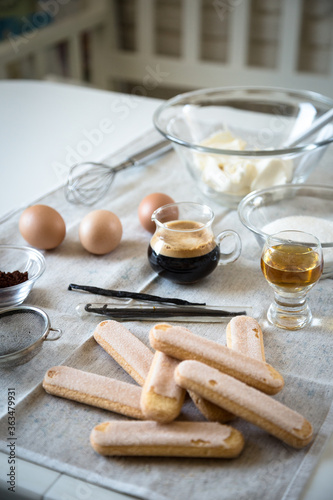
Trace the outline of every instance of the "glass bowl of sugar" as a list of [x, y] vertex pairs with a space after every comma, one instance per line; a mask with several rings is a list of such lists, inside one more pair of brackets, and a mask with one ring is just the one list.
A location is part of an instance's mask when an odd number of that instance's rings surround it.
[[304, 231], [312, 234], [318, 238], [323, 248], [324, 264], [323, 278], [333, 277], [333, 187], [307, 184], [293, 184], [289, 185], [280, 185], [268, 189], [258, 190], [247, 195], [240, 203], [238, 209], [238, 214], [241, 221], [254, 235], [260, 246], [263, 246], [268, 236], [281, 231], [290, 230]]

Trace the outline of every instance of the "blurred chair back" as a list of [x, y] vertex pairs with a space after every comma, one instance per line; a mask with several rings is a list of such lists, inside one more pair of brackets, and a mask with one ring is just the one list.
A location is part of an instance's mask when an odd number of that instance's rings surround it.
[[132, 92], [160, 96], [201, 87], [248, 85], [264, 85], [313, 90], [333, 97], [333, 2], [325, 0], [230, 0], [113, 0], [117, 30], [116, 44], [110, 55], [108, 74], [113, 82], [122, 82], [124, 90], [132, 88]]

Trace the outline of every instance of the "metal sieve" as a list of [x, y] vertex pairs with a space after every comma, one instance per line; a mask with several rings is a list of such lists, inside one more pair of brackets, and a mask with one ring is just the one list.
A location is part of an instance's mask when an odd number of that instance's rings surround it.
[[[30, 306], [18, 306], [0, 310], [0, 367], [16, 366], [27, 362], [35, 356], [41, 349], [43, 341], [47, 340], [54, 341], [61, 337], [61, 330], [52, 328], [50, 322], [48, 315], [42, 310], [38, 308]], [[53, 335], [49, 332], [55, 332]]]

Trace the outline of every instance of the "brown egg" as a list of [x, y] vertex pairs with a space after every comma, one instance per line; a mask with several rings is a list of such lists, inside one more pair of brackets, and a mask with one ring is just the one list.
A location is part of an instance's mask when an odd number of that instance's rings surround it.
[[153, 193], [143, 198], [138, 208], [138, 214], [141, 225], [149, 232], [154, 233], [155, 231], [155, 222], [151, 221], [151, 217], [154, 211], [162, 206], [167, 204], [174, 203], [174, 200], [169, 196], [165, 194], [161, 193]]
[[53, 249], [60, 245], [65, 238], [66, 230], [65, 222], [60, 214], [54, 209], [46, 205], [38, 204], [29, 207], [22, 212], [19, 222], [19, 230], [24, 239], [31, 245], [40, 249]]
[[79, 238], [83, 247], [90, 253], [98, 255], [103, 255], [108, 253], [115, 249], [120, 243], [122, 236], [122, 225], [117, 215], [110, 211], [106, 210], [96, 210], [87, 214], [82, 220], [79, 227]]

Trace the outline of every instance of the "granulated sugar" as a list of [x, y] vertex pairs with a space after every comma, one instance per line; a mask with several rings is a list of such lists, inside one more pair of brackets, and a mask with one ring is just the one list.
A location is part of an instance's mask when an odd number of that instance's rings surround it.
[[317, 237], [321, 243], [326, 243], [333, 242], [333, 222], [322, 218], [309, 216], [288, 216], [276, 220], [266, 225], [261, 229], [268, 234], [273, 234], [281, 231], [290, 230], [295, 230], [304, 231]]

